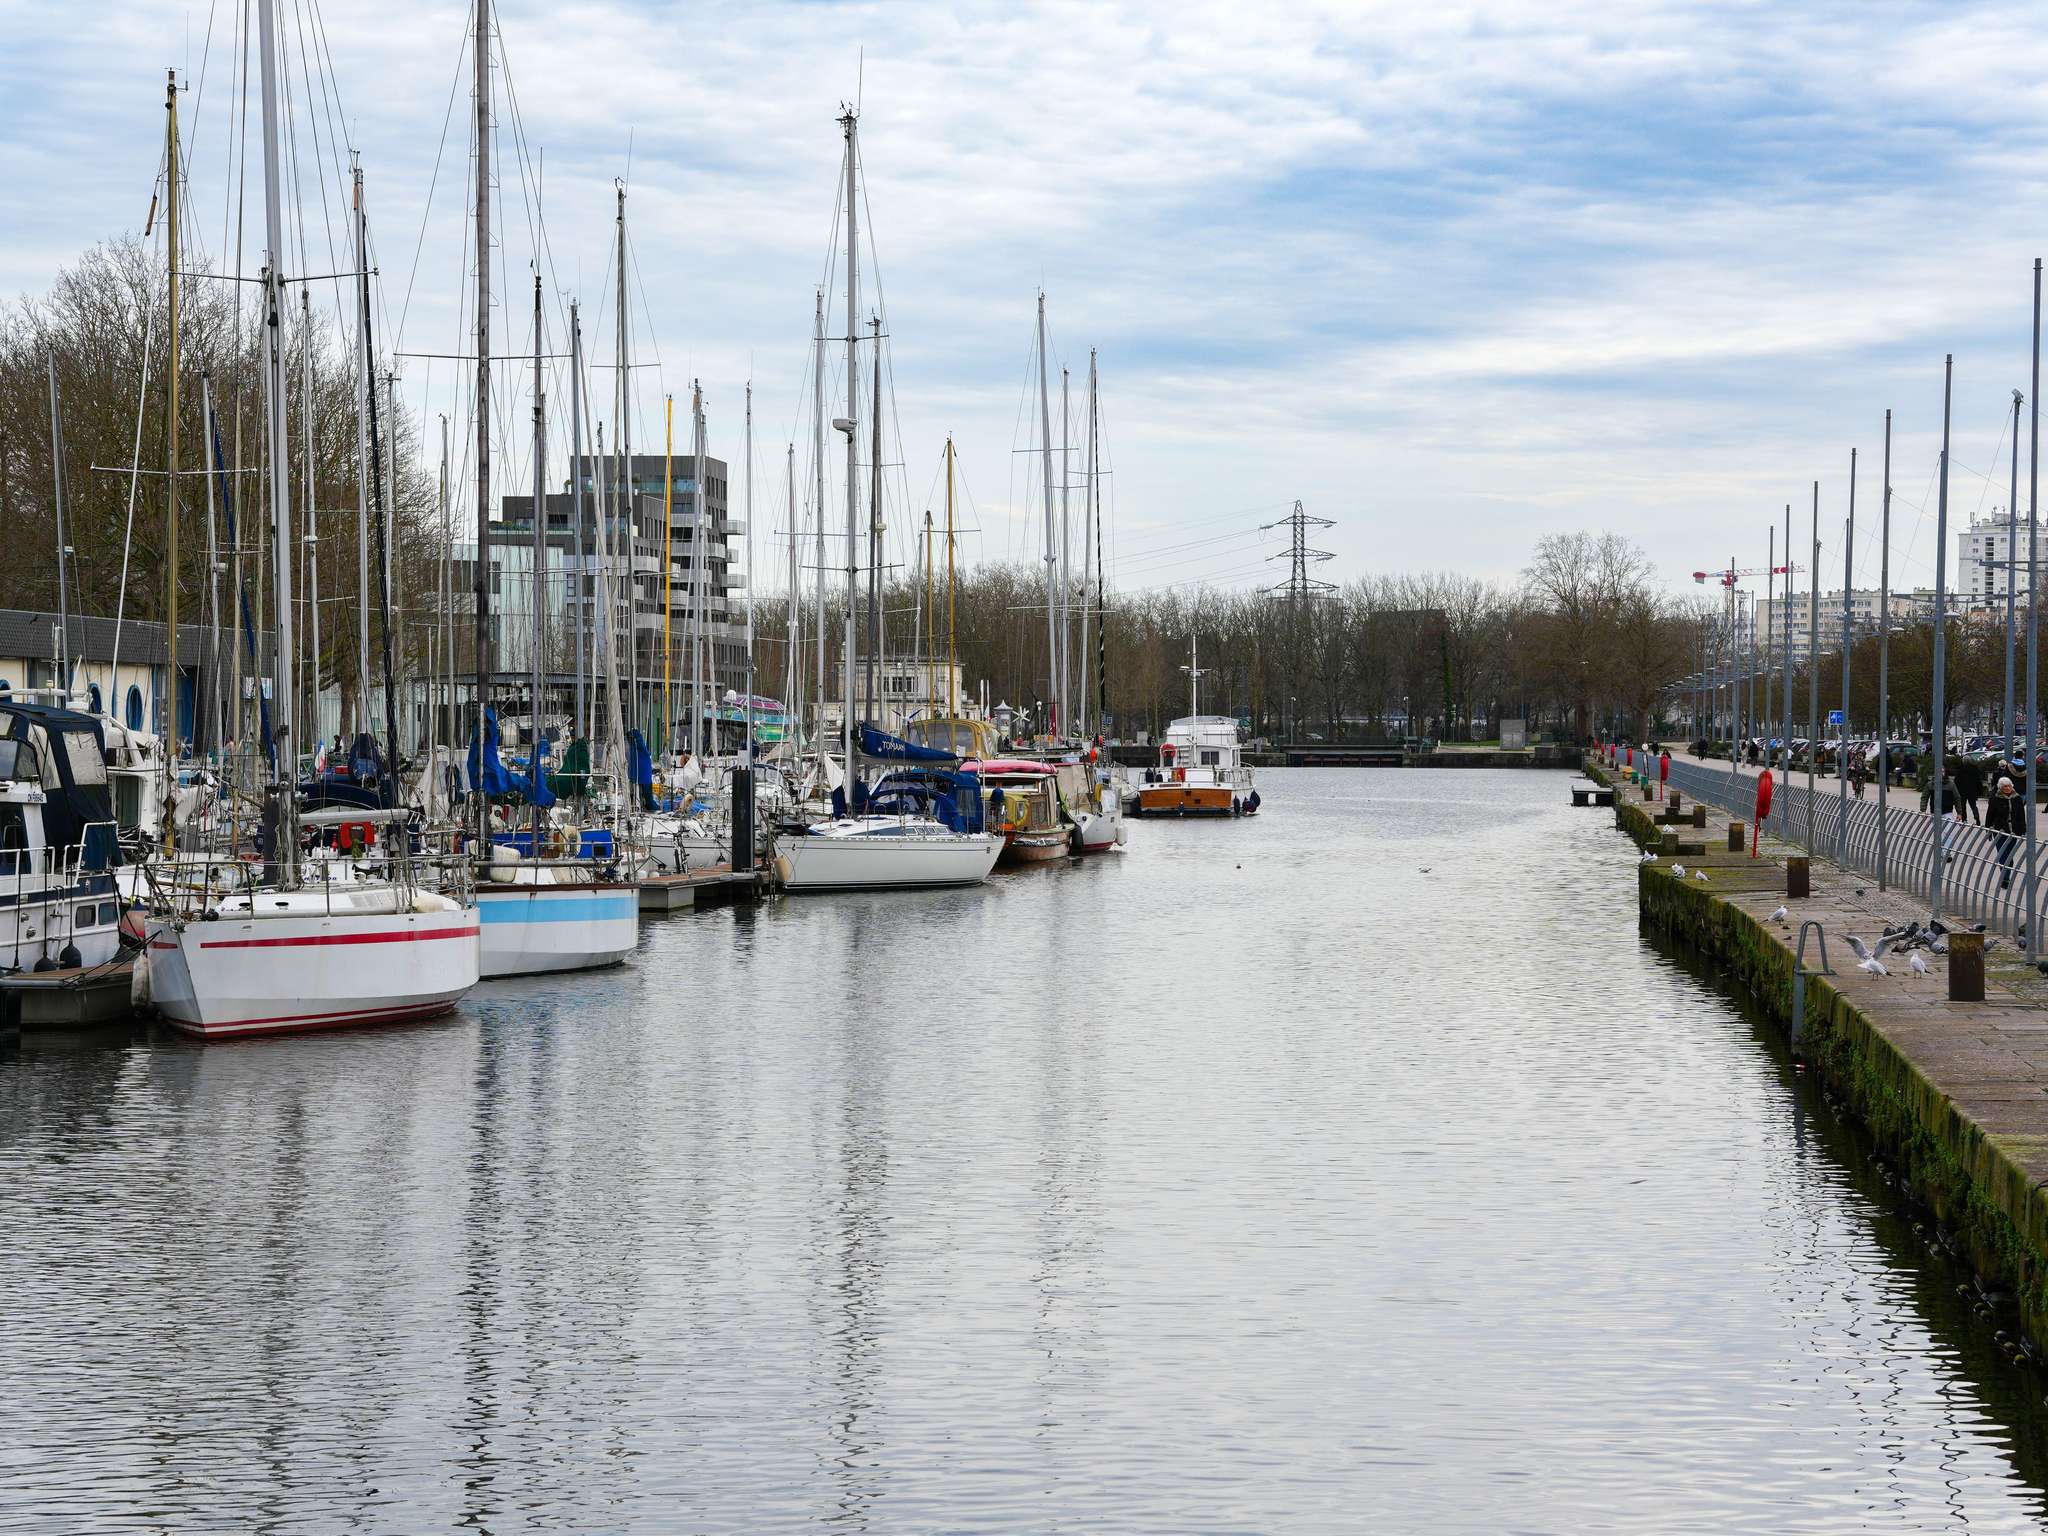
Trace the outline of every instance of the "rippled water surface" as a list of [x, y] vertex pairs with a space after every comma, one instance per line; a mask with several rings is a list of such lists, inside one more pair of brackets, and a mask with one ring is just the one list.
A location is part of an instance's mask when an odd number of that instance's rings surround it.
[[1136, 825], [1127, 855], [1001, 876], [981, 892], [788, 900], [756, 910], [652, 918], [630, 966], [593, 977], [487, 984], [452, 1022], [201, 1049], [164, 1034], [26, 1045], [0, 1062], [0, 1528], [44, 1530], [555, 1529], [1723, 1531], [2033, 1530], [2044, 1512], [2043, 1381], [2002, 1362], [1838, 1125], [1804, 1105], [1767, 1036], [1709, 982], [1638, 937], [1629, 846], [1549, 774], [1304, 770], [1262, 777], [1268, 813], [1248, 824]]

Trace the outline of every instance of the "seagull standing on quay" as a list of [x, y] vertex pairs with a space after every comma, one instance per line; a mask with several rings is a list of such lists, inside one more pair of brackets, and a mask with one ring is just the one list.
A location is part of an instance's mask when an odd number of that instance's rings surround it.
[[1767, 921], [1782, 923], [1786, 920], [1788, 913], [1787, 907], [1781, 904], [1767, 916]]

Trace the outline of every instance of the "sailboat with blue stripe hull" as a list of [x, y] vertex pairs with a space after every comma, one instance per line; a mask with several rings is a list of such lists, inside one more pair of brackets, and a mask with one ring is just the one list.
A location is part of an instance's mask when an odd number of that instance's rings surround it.
[[[622, 962], [638, 943], [638, 889], [628, 882], [577, 881], [574, 871], [563, 871], [571, 878], [555, 883], [557, 871], [546, 866], [498, 866], [475, 890], [481, 937], [481, 975], [488, 978], [599, 968]], [[494, 883], [500, 876], [510, 876], [506, 883]]]

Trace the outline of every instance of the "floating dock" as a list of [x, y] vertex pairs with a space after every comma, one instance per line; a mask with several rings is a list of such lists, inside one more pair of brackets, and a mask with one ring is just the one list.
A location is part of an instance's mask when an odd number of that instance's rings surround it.
[[729, 905], [736, 902], [758, 900], [768, 876], [764, 870], [734, 872], [729, 865], [720, 864], [680, 874], [654, 875], [638, 881], [639, 909], [642, 913], [671, 911]]

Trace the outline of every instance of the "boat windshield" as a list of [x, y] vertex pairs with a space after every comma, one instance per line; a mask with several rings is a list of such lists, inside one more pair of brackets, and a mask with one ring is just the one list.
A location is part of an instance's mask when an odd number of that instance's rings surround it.
[[40, 781], [39, 766], [34, 748], [27, 743], [0, 736], [0, 780]]

